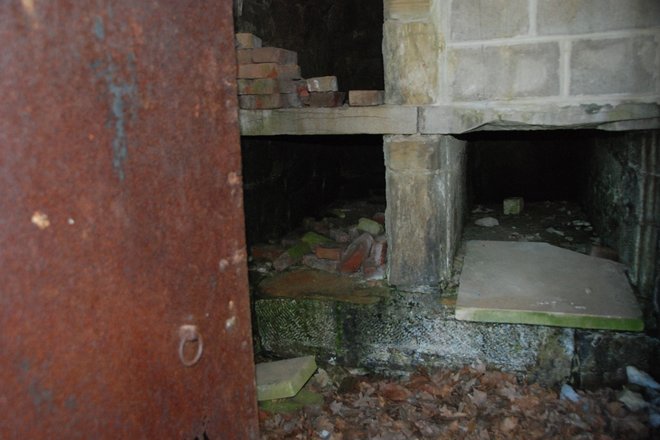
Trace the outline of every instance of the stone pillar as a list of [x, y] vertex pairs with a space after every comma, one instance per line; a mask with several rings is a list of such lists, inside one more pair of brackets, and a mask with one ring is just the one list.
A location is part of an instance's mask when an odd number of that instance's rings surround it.
[[418, 289], [436, 284], [450, 275], [453, 257], [460, 242], [465, 205], [466, 185], [466, 143], [448, 135], [434, 136], [415, 135], [411, 136], [384, 136], [387, 196], [386, 225], [388, 233], [388, 279], [390, 284], [400, 287]]
[[439, 96], [439, 58], [444, 49], [444, 39], [432, 18], [433, 0], [384, 0], [383, 51], [385, 98], [386, 104], [407, 105], [421, 105], [437, 103]]

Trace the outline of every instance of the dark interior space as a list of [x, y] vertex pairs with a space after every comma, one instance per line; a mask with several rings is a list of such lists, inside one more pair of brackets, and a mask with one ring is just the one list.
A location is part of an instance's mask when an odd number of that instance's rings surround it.
[[305, 0], [244, 0], [235, 4], [235, 32], [250, 32], [260, 37], [264, 45], [284, 48], [298, 53], [298, 61], [304, 78], [331, 75], [337, 76], [340, 90], [383, 89], [383, 66], [381, 46], [382, 40], [383, 8], [382, 0], [345, 1], [323, 0], [310, 2]]
[[363, 135], [359, 136], [304, 136], [242, 137], [243, 173], [247, 244], [278, 239], [298, 226], [305, 217], [321, 217], [329, 206], [340, 201], [369, 200], [385, 203], [385, 186], [382, 136]]
[[590, 147], [594, 133], [589, 131], [507, 131], [505, 132], [482, 132], [464, 136], [468, 143], [468, 200], [473, 204], [501, 202], [506, 197], [523, 197], [525, 201], [534, 202], [549, 200], [562, 200], [578, 202], [587, 174], [585, 169]]

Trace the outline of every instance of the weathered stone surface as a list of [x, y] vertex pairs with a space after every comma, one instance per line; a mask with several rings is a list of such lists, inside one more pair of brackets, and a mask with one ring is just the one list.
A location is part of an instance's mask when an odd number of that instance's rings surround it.
[[553, 34], [578, 34], [640, 28], [657, 27], [660, 22], [660, 2], [653, 0], [627, 0], [623, 2], [619, 0], [538, 0], [537, 13], [538, 33], [542, 35]]
[[331, 260], [337, 261], [341, 259], [341, 255], [344, 249], [344, 246], [337, 244], [331, 243], [329, 244], [325, 244], [319, 245], [314, 251], [317, 258]]
[[444, 50], [444, 42], [432, 24], [428, 22], [400, 22], [393, 20], [387, 20], [383, 28], [383, 56], [385, 83], [385, 103], [390, 104], [401, 104], [416, 105], [434, 103], [438, 101], [439, 94], [438, 71], [440, 53]]
[[333, 260], [319, 258], [315, 255], [309, 254], [303, 257], [302, 262], [305, 266], [315, 269], [333, 273], [337, 271], [338, 266], [338, 262]]
[[503, 215], [520, 215], [524, 208], [524, 199], [521, 197], [510, 197], [512, 198], [507, 198], [503, 200]]
[[641, 36], [632, 38], [591, 40], [581, 40], [574, 43], [571, 52], [571, 78], [570, 93], [574, 95], [588, 95], [622, 93], [654, 93], [656, 85], [658, 64], [656, 60], [660, 51], [660, 45], [657, 38], [650, 36]]
[[389, 244], [389, 282], [394, 285], [412, 287], [432, 286], [449, 275], [452, 261], [462, 228], [463, 212], [465, 201], [465, 143], [449, 136], [385, 136], [386, 182], [388, 204], [386, 214], [386, 226]]
[[575, 343], [576, 347], [576, 364], [575, 379], [580, 387], [587, 388], [599, 387], [603, 385], [617, 387], [627, 383], [626, 366], [631, 365], [656, 377], [660, 374], [660, 340], [641, 334], [601, 331], [576, 331]]
[[424, 18], [429, 15], [431, 7], [431, 0], [384, 0], [384, 14], [386, 19], [415, 19]]
[[358, 225], [358, 230], [370, 233], [370, 234], [375, 236], [381, 234], [384, 230], [383, 225], [374, 220], [366, 218], [360, 218]]
[[303, 357], [256, 364], [257, 397], [259, 401], [286, 398], [296, 395], [316, 370], [317, 366], [313, 356], [305, 356]]
[[480, 101], [492, 99], [503, 100], [525, 97], [539, 97], [559, 95], [559, 43], [549, 42], [550, 43], [526, 44], [507, 46], [496, 46], [476, 48], [452, 48], [448, 54], [448, 73], [452, 98], [456, 101]]
[[364, 367], [377, 371], [411, 370], [419, 366], [454, 368], [480, 361], [490, 367], [529, 374], [532, 379], [548, 384], [563, 382], [570, 373], [573, 334], [571, 330], [537, 326], [473, 323], [455, 321], [452, 307], [443, 306], [435, 295], [406, 292], [394, 292], [390, 297], [372, 305], [362, 305], [318, 299], [260, 299], [255, 302], [258, 336], [265, 350], [283, 356], [299, 356], [305, 354], [315, 354], [320, 362], [333, 361], [347, 366]]
[[313, 108], [265, 111], [240, 111], [241, 134], [247, 136], [295, 134], [412, 134], [417, 132], [417, 108], [396, 106], [356, 107], [345, 106], [333, 108]]
[[506, 38], [528, 34], [529, 25], [528, 0], [462, 0], [451, 2], [451, 41], [485, 40], [496, 38]]

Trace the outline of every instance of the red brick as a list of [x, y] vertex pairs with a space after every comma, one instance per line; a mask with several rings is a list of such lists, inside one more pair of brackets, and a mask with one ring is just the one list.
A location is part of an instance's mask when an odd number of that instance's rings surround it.
[[342, 106], [345, 99], [345, 92], [311, 92], [309, 95], [309, 107], [337, 107]]
[[282, 96], [284, 100], [283, 107], [296, 108], [302, 107], [303, 105], [299, 95], [296, 93], [285, 93], [287, 94], [282, 94]]
[[279, 80], [278, 85], [279, 83], [279, 89], [281, 93], [296, 93], [300, 95], [301, 93], [308, 94], [305, 81], [301, 80], [283, 79], [284, 80]]
[[265, 244], [260, 245], [255, 245], [251, 247], [251, 257], [256, 261], [268, 261], [272, 262], [275, 260], [283, 253], [284, 249], [280, 246]]
[[384, 91], [380, 90], [350, 90], [348, 93], [348, 100], [350, 106], [373, 106], [382, 105], [384, 102]]
[[343, 254], [339, 264], [339, 271], [343, 273], [353, 273], [358, 271], [367, 257], [374, 240], [370, 234], [366, 233], [361, 235], [354, 241], [350, 244]]
[[339, 261], [341, 258], [344, 248], [339, 245], [327, 244], [329, 245], [322, 245], [318, 246], [315, 250], [315, 254], [318, 258]]
[[235, 36], [235, 43], [237, 49], [247, 49], [258, 48], [262, 46], [262, 40], [258, 37], [250, 33], [237, 33]]
[[236, 54], [237, 64], [248, 64], [252, 63], [252, 59], [251, 52], [252, 54], [252, 49], [237, 49]]
[[238, 64], [238, 79], [245, 79], [270, 78], [287, 79], [300, 79], [300, 66], [293, 64], [258, 63], [254, 63], [250, 64]]
[[373, 262], [375, 266], [380, 266], [385, 264], [387, 260], [387, 240], [385, 236], [379, 236], [374, 239], [374, 242], [371, 248], [368, 260]]
[[316, 77], [307, 79], [307, 87], [309, 92], [332, 92], [338, 90], [338, 84], [336, 76], [325, 76], [323, 77]]
[[283, 107], [286, 101], [281, 94], [277, 93], [278, 94], [260, 95], [239, 95], [239, 107], [243, 109], [274, 109]]
[[[277, 80], [268, 78], [264, 78], [260, 79], [238, 79], [238, 95], [261, 95], [277, 93], [281, 93], [279, 82]], [[290, 93], [288, 92], [281, 92], [283, 93]]]
[[264, 47], [260, 48], [256, 48], [252, 50], [251, 57], [254, 63], [266, 63], [289, 64], [297, 65], [298, 59], [297, 53], [293, 51], [274, 47]]

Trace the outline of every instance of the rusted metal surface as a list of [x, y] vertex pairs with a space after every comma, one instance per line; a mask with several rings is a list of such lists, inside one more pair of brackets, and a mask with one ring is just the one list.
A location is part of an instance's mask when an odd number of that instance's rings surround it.
[[211, 438], [257, 438], [257, 426], [242, 211], [241, 170], [236, 110], [231, 2], [165, 0], [145, 2], [99, 0], [94, 2], [15, 0], [0, 3], [0, 304], [0, 438]]

